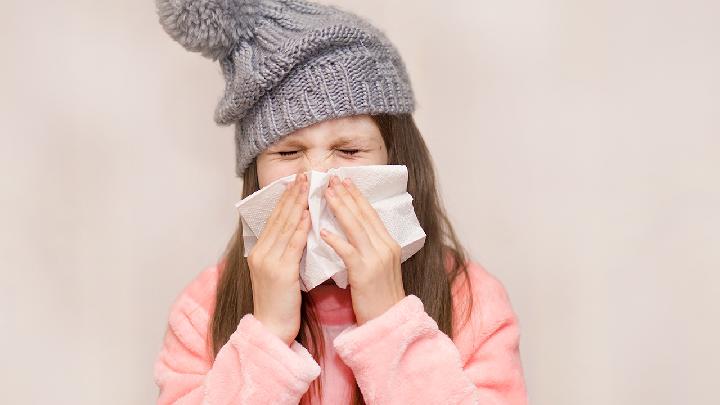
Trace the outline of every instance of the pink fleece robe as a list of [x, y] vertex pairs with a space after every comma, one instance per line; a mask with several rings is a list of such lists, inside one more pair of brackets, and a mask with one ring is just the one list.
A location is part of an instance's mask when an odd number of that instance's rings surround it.
[[469, 321], [464, 325], [461, 311], [468, 294], [461, 277], [453, 286], [455, 335], [452, 339], [438, 329], [436, 322], [425, 312], [422, 301], [414, 295], [408, 295], [384, 313], [360, 326], [356, 325], [351, 303], [350, 289], [342, 289], [334, 285], [322, 285], [310, 291], [317, 304], [316, 310], [325, 334], [326, 344], [322, 367], [316, 362], [305, 347], [297, 342], [287, 345], [269, 331], [251, 314], [244, 315], [228, 341], [213, 360], [207, 341], [207, 328], [212, 314], [218, 271], [216, 266], [206, 268], [181, 292], [172, 306], [163, 344], [155, 362], [154, 379], [159, 389], [158, 404], [218, 405], [235, 404], [297, 404], [315, 378], [323, 378], [323, 404], [348, 404], [355, 379], [367, 404], [441, 404], [526, 405], [527, 397], [519, 351], [519, 328], [517, 319], [503, 285], [476, 262], [468, 262], [474, 303]]

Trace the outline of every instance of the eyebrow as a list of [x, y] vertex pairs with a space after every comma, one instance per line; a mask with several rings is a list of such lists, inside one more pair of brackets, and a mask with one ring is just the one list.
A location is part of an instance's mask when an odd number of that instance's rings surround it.
[[[363, 136], [358, 136], [354, 137], [342, 135], [337, 137], [332, 141], [331, 145], [334, 147], [339, 147], [356, 145], [370, 141], [367, 137]], [[290, 138], [286, 138], [273, 147], [276, 148], [300, 147], [304, 147], [303, 143], [295, 139]]]
[[342, 136], [338, 136], [332, 143], [333, 146], [347, 146], [356, 145], [359, 143], [368, 141], [367, 137], [362, 136], [356, 137]]

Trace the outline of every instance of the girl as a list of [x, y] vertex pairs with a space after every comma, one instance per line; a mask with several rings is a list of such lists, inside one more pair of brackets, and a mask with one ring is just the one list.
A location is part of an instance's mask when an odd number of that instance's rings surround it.
[[[310, 403], [345, 404], [525, 404], [527, 400], [519, 352], [519, 325], [503, 285], [477, 263], [469, 260], [440, 204], [431, 157], [412, 116], [415, 103], [407, 72], [395, 48], [380, 31], [355, 15], [335, 8], [296, 0], [210, 1], [156, 0], [163, 29], [186, 48], [220, 61], [227, 87], [214, 115], [218, 124], [236, 124], [236, 172], [243, 180], [243, 198], [281, 177], [297, 174], [295, 182], [288, 186], [254, 247], [245, 258], [241, 222], [220, 261], [202, 271], [178, 296], [171, 309], [163, 345], [156, 360], [154, 375], [159, 391], [158, 404], [285, 404]], [[299, 265], [311, 225], [307, 208], [307, 171], [337, 167], [402, 163], [408, 167], [408, 188], [419, 221], [427, 236], [423, 248], [405, 262], [400, 262], [400, 247], [389, 234], [373, 208], [351, 182], [332, 178], [324, 196], [348, 240], [324, 231], [322, 237], [342, 259], [348, 271], [349, 288], [339, 288], [331, 279], [306, 293], [300, 290]]]

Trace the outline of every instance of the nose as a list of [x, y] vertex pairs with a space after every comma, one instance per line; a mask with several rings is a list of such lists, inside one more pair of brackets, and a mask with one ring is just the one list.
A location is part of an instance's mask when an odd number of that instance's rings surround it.
[[305, 171], [316, 170], [314, 171], [327, 172], [330, 168], [334, 167], [333, 164], [332, 153], [325, 152], [321, 151], [321, 152], [312, 153], [309, 151], [304, 154], [301, 170]]

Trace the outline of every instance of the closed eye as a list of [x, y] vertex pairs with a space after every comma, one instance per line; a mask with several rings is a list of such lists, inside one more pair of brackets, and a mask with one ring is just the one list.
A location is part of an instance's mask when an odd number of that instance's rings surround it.
[[[339, 149], [339, 151], [345, 154], [351, 156], [361, 151], [358, 149]], [[297, 151], [281, 151], [277, 153], [281, 156], [291, 156], [299, 152]]]

